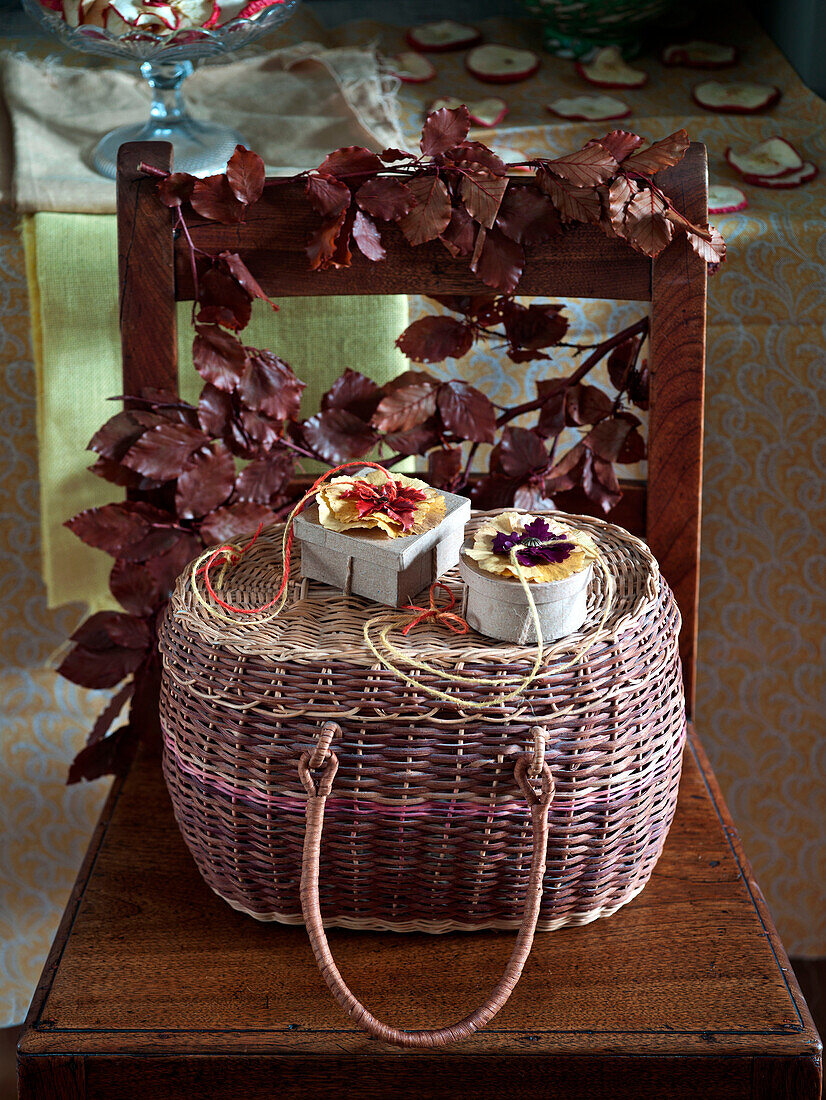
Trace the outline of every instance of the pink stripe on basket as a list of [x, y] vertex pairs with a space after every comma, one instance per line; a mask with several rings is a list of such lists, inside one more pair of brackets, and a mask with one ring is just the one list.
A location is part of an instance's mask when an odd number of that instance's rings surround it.
[[[525, 803], [521, 801], [500, 803], [493, 807], [488, 803], [476, 803], [462, 800], [428, 801], [415, 804], [392, 805], [368, 800], [327, 798], [326, 812], [393, 816], [406, 817], [419, 817], [446, 812], [449, 818], [456, 814], [468, 817], [489, 816], [495, 817], [526, 811]], [[233, 799], [299, 814], [304, 814], [306, 805], [305, 799], [269, 794], [237, 786], [228, 780], [196, 765], [180, 752], [172, 737], [164, 726], [163, 733], [166, 749], [174, 758], [181, 771], [205, 785]], [[573, 800], [555, 798], [552, 805], [553, 810], [570, 810], [575, 806], [578, 811], [600, 809], [608, 802], [615, 806], [637, 796], [644, 784], [632, 784], [619, 795], [609, 790], [594, 798]], [[675, 756], [682, 751], [685, 729], [683, 735], [672, 743], [668, 756], [669, 770]]]

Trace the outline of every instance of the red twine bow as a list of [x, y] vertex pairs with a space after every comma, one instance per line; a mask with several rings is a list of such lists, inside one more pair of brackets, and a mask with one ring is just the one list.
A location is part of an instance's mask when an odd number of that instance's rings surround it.
[[[409, 610], [420, 612], [402, 629], [402, 634], [406, 636], [414, 626], [431, 619], [435, 622], [448, 627], [453, 632], [459, 634], [467, 633], [469, 629], [468, 623], [459, 615], [451, 610], [456, 603], [454, 594], [447, 585], [440, 581], [432, 583], [429, 592], [430, 603], [428, 607], [423, 607], [411, 604]], [[447, 593], [449, 602], [441, 607], [437, 604], [435, 599], [436, 591], [439, 587]]]

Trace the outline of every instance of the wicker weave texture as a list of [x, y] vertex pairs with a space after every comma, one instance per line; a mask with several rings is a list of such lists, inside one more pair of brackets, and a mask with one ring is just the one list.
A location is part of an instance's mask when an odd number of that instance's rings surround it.
[[[484, 714], [472, 705], [499, 693], [489, 687], [450, 689], [462, 706], [443, 705], [378, 665], [361, 637], [365, 621], [377, 615], [401, 616], [313, 581], [294, 583], [286, 610], [273, 622], [218, 620], [194, 599], [188, 573], [180, 579], [162, 628], [164, 771], [181, 832], [206, 882], [231, 905], [256, 917], [300, 924], [299, 886], [306, 797], [297, 770], [300, 755], [315, 748], [322, 722], [333, 718], [343, 731], [333, 746], [341, 764], [326, 809], [322, 854], [321, 901], [326, 924], [358, 928], [443, 931], [517, 927], [523, 911], [531, 858], [530, 815], [512, 774], [519, 754], [543, 750], [557, 788], [549, 811], [550, 838], [539, 928], [584, 923], [615, 911], [643, 888], [661, 851], [675, 809], [685, 731], [685, 712], [677, 644], [680, 613], [647, 547], [622, 529], [589, 517], [574, 517], [596, 540], [606, 567], [590, 584], [588, 617], [579, 632], [548, 649], [541, 673], [520, 699]], [[404, 641], [414, 659], [473, 676], [525, 675], [536, 651], [422, 623]], [[229, 576], [224, 593], [234, 605], [254, 607], [268, 599], [280, 571], [280, 528], [267, 531]], [[461, 603], [461, 584], [456, 570], [445, 578]], [[446, 684], [429, 673], [417, 673], [421, 682], [443, 689]]]

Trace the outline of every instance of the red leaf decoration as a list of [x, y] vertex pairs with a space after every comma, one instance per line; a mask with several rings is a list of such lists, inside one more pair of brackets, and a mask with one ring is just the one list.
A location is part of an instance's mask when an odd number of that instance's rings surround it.
[[238, 387], [238, 394], [249, 408], [278, 420], [297, 416], [300, 408], [301, 395], [306, 383], [298, 379], [288, 364], [267, 350], [247, 349], [250, 353], [247, 368]]
[[547, 495], [544, 478], [539, 478], [527, 482], [519, 486], [514, 493], [513, 505], [517, 508], [532, 511], [547, 511], [556, 509], [553, 499]]
[[375, 178], [364, 183], [356, 194], [356, 201], [360, 208], [370, 215], [382, 220], [395, 221], [409, 212], [416, 200], [408, 186], [398, 179]]
[[618, 129], [613, 131], [598, 140], [598, 144], [607, 149], [619, 164], [644, 142], [639, 135]]
[[110, 574], [109, 585], [111, 593], [125, 609], [135, 615], [143, 616], [154, 614], [168, 598], [177, 579], [189, 562], [193, 560], [203, 548], [200, 540], [194, 534], [178, 532], [177, 541], [164, 553], [150, 558], [143, 562], [128, 562], [122, 559], [116, 561]]
[[230, 393], [237, 385], [247, 363], [246, 352], [242, 344], [233, 336], [221, 330], [218, 326], [211, 324], [197, 324], [193, 346], [193, 360], [195, 367], [204, 379], [219, 389]]
[[451, 317], [443, 316], [428, 316], [412, 323], [396, 340], [396, 346], [412, 361], [430, 363], [441, 362], [448, 358], [462, 358], [470, 349], [473, 342], [473, 331], [465, 324]]
[[476, 442], [493, 443], [495, 436], [496, 412], [490, 400], [478, 390], [464, 382], [454, 380], [443, 384], [439, 388], [437, 400], [439, 412], [446, 427], [458, 437]]
[[548, 454], [543, 439], [533, 430], [509, 426], [504, 430], [498, 450], [498, 462], [502, 472], [511, 477], [523, 480], [530, 475], [543, 471], [548, 466]]
[[235, 197], [242, 203], [249, 205], [255, 203], [262, 196], [265, 178], [265, 167], [263, 159], [256, 153], [239, 144], [236, 148], [227, 165], [226, 175], [228, 183]]
[[106, 775], [123, 774], [136, 753], [140, 738], [139, 728], [129, 725], [124, 725], [107, 737], [88, 745], [77, 754], [70, 767], [66, 784], [73, 784], [83, 780], [91, 781]]
[[566, 399], [565, 388], [559, 389], [559, 380], [542, 380], [537, 385], [539, 396], [543, 397], [547, 393], [549, 394], [542, 406], [536, 430], [540, 435], [546, 438], [556, 437], [565, 426], [565, 415]]
[[553, 204], [548, 197], [534, 187], [518, 186], [511, 183], [505, 195], [496, 221], [497, 225], [505, 235], [521, 244], [528, 246], [541, 243], [561, 233], [561, 224]]
[[233, 412], [232, 398], [229, 393], [218, 389], [210, 383], [203, 387], [199, 400], [198, 411], [198, 418], [200, 426], [207, 435], [220, 437], [224, 436]]
[[382, 392], [374, 382], [361, 373], [348, 368], [334, 383], [332, 387], [321, 399], [321, 410], [336, 408], [345, 409], [366, 422], [370, 420], [382, 397]]
[[673, 237], [674, 231], [673, 224], [666, 217], [667, 205], [653, 190], [646, 188], [637, 193], [631, 200], [625, 210], [624, 229], [624, 236], [636, 249], [651, 257], [657, 256], [667, 245]]
[[415, 154], [395, 148], [389, 147], [379, 154], [381, 160], [386, 163], [394, 163], [405, 160], [413, 160], [417, 159]]
[[625, 215], [628, 204], [640, 190], [639, 186], [622, 175], [612, 182], [608, 190], [607, 198], [608, 214], [608, 223], [615, 234], [622, 237], [626, 235], [625, 220]]
[[130, 680], [123, 684], [116, 694], [112, 698], [98, 717], [87, 740], [87, 746], [96, 744], [105, 736], [114, 721], [120, 713], [125, 702], [133, 695], [135, 688], [134, 680]]
[[237, 198], [224, 174], [217, 174], [195, 181], [190, 199], [193, 209], [205, 218], [227, 224], [237, 224], [244, 220], [245, 205]]
[[192, 519], [203, 516], [225, 502], [234, 488], [236, 472], [233, 456], [223, 443], [219, 443], [212, 448], [195, 455], [192, 465], [177, 480], [175, 499], [176, 513], [183, 519]]
[[484, 171], [476, 171], [463, 176], [460, 188], [460, 193], [465, 206], [472, 217], [486, 227], [491, 228], [496, 220], [503, 197], [508, 186], [507, 177], [496, 176]]
[[146, 651], [152, 640], [152, 635], [148, 625], [143, 618], [117, 611], [101, 611], [92, 615], [81, 624], [71, 636], [71, 640], [88, 649], [95, 650], [103, 650], [118, 646]]
[[622, 492], [612, 464], [594, 455], [592, 463], [593, 478], [583, 481], [587, 495], [601, 506], [604, 512], [609, 512], [621, 498]]
[[430, 114], [424, 125], [420, 145], [423, 153], [430, 156], [438, 156], [464, 141], [470, 129], [470, 115], [467, 107], [463, 105], [455, 109], [443, 108]]
[[409, 212], [399, 220], [399, 224], [408, 242], [415, 247], [441, 235], [450, 223], [452, 211], [447, 188], [441, 180], [434, 176], [421, 176], [409, 181], [408, 186], [417, 202]]
[[600, 421], [590, 430], [583, 440], [583, 444], [593, 452], [595, 456], [609, 462], [615, 462], [634, 424], [624, 419], [610, 417]]
[[362, 147], [353, 146], [341, 148], [329, 154], [318, 168], [319, 173], [333, 176], [337, 178], [344, 178], [374, 174], [382, 170], [383, 166], [382, 162], [376, 154]]
[[437, 448], [429, 453], [427, 467], [427, 478], [428, 482], [438, 488], [449, 489], [454, 485], [462, 470], [462, 451], [460, 447], [450, 447], [446, 448]]
[[234, 495], [240, 501], [269, 505], [274, 497], [282, 497], [286, 492], [288, 483], [294, 472], [294, 461], [291, 454], [283, 452], [267, 455], [250, 463], [240, 474], [236, 482]]
[[602, 211], [599, 195], [589, 187], [576, 187], [563, 180], [559, 180], [543, 169], [538, 169], [536, 178], [543, 191], [547, 193], [560, 215], [567, 221], [582, 222], [599, 222]]
[[171, 208], [179, 207], [185, 202], [190, 200], [196, 180], [194, 176], [183, 172], [171, 174], [159, 182], [157, 191], [160, 201], [165, 205]]
[[583, 383], [579, 383], [567, 388], [566, 393], [566, 420], [568, 424], [578, 426], [594, 424], [605, 417], [610, 416], [613, 410], [613, 401], [604, 391], [597, 387]]
[[717, 229], [712, 226], [705, 225], [699, 228], [711, 234], [711, 240], [708, 241], [696, 233], [687, 230], [686, 234], [692, 247], [697, 254], [708, 263], [715, 264], [723, 261], [726, 256], [726, 245], [724, 239]]
[[198, 429], [194, 429], [182, 424], [166, 422], [145, 432], [122, 459], [124, 465], [148, 477], [163, 481], [179, 477], [189, 465], [193, 454], [208, 443], [208, 438]]
[[271, 510], [261, 505], [249, 503], [239, 503], [214, 511], [201, 525], [201, 533], [205, 543], [209, 545], [227, 542], [238, 537], [253, 534], [263, 522], [265, 526], [275, 522], [276, 517]]
[[681, 129], [644, 149], [636, 151], [624, 161], [623, 169], [648, 175], [652, 175], [664, 168], [672, 166], [680, 162], [684, 156], [690, 144], [686, 129]]
[[118, 462], [100, 457], [92, 466], [88, 467], [88, 471], [115, 485], [125, 488], [145, 492], [160, 487], [164, 482], [144, 477], [136, 472], [123, 466]]
[[385, 390], [389, 391], [380, 403], [372, 420], [372, 425], [382, 432], [405, 432], [422, 424], [435, 413], [438, 382], [426, 373], [409, 371], [395, 379]]
[[641, 340], [639, 336], [633, 336], [613, 349], [607, 360], [607, 370], [610, 381], [618, 391], [622, 391], [627, 385], [631, 370], [638, 356]]
[[329, 409], [314, 415], [303, 424], [303, 436], [310, 446], [323, 460], [332, 464], [362, 457], [369, 452], [376, 443], [378, 438], [374, 429], [358, 417], [345, 409]]
[[85, 510], [66, 521], [65, 526], [87, 544], [112, 555], [132, 561], [140, 561], [165, 551], [175, 542], [179, 535], [169, 514], [144, 502], [110, 503], [100, 507]]
[[217, 267], [211, 267], [200, 277], [198, 303], [200, 307], [197, 321], [207, 323], [216, 322], [224, 327], [234, 330], [243, 329], [249, 322], [251, 314], [251, 297], [233, 276]]
[[482, 478], [474, 485], [471, 495], [475, 506], [482, 509], [501, 509], [513, 505], [515, 492], [519, 482], [495, 473]]
[[144, 659], [144, 651], [130, 647], [114, 646], [107, 649], [92, 649], [76, 644], [63, 660], [57, 670], [58, 674], [80, 686], [92, 689], [112, 688], [130, 673], [135, 671]]
[[312, 173], [307, 177], [306, 188], [308, 197], [314, 209], [327, 219], [337, 218], [346, 211], [350, 204], [351, 198], [350, 189], [333, 175], [316, 173]]
[[562, 311], [562, 305], [535, 303], [525, 308], [514, 302], [504, 319], [504, 327], [509, 343], [515, 348], [536, 350], [553, 346], [563, 339], [568, 330], [568, 322]]
[[380, 232], [370, 217], [357, 210], [353, 225], [353, 238], [362, 254], [371, 261], [380, 261], [385, 259], [386, 252], [382, 244]]
[[277, 305], [271, 300], [251, 273], [239, 255], [235, 253], [224, 251], [219, 254], [219, 258], [224, 264], [231, 275], [251, 298], [264, 300], [269, 303], [274, 310], [278, 309]]
[[546, 489], [552, 493], [568, 491], [579, 486], [581, 482], [585, 485], [590, 481], [592, 456], [582, 443], [578, 443], [559, 460], [551, 469], [545, 479]]
[[592, 187], [605, 182], [617, 173], [618, 163], [610, 151], [603, 144], [588, 144], [579, 150], [548, 162], [552, 172], [576, 187]]
[[143, 433], [143, 428], [128, 411], [122, 411], [107, 420], [105, 424], [94, 434], [87, 448], [110, 460], [118, 462]]
[[479, 255], [471, 261], [471, 270], [487, 285], [505, 293], [510, 293], [515, 290], [520, 280], [525, 260], [524, 252], [521, 246], [501, 232], [498, 227], [488, 230]]
[[466, 166], [472, 170], [484, 169], [497, 176], [506, 176], [507, 168], [502, 159], [484, 144], [474, 141], [465, 141], [456, 147], [450, 150], [445, 159], [453, 164]]
[[477, 229], [477, 225], [464, 207], [460, 206], [453, 209], [449, 223], [443, 234], [439, 238], [453, 257], [461, 255], [470, 255], [473, 251]]
[[280, 440], [283, 428], [282, 422], [275, 422], [268, 417], [260, 414], [254, 410], [243, 407], [240, 411], [239, 418], [247, 440], [239, 439], [236, 453], [246, 458], [254, 458], [262, 450], [267, 451]]
[[617, 456], [616, 461], [622, 464], [633, 464], [645, 459], [647, 454], [647, 449], [645, 440], [636, 426], [632, 426], [621, 447]]
[[429, 420], [407, 431], [392, 432], [385, 436], [383, 442], [394, 451], [406, 455], [420, 455], [424, 454], [440, 442], [440, 435], [436, 428], [434, 418]]
[[[350, 253], [346, 243], [347, 234], [343, 229], [347, 215], [346, 209], [336, 217], [325, 219], [317, 229], [310, 234], [306, 250], [309, 258], [311, 270], [324, 270], [328, 268], [337, 268], [348, 266], [350, 261]], [[346, 238], [339, 246], [339, 236]]]

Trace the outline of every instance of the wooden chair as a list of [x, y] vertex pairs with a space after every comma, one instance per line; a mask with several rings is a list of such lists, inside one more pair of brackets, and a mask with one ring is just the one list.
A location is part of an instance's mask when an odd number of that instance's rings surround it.
[[[473, 1040], [439, 1052], [398, 1051], [364, 1037], [330, 1001], [300, 929], [257, 924], [213, 897], [199, 878], [177, 832], [156, 759], [148, 749], [112, 791], [35, 998], [20, 1049], [21, 1097], [305, 1096], [309, 1089], [331, 1095], [454, 1097], [534, 1096], [645, 1097], [819, 1097], [819, 1039], [702, 751], [691, 738], [675, 824], [653, 879], [640, 898], [609, 920], [539, 937], [521, 983], [499, 1018]], [[689, 709], [693, 706], [697, 618], [706, 283], [706, 267], [680, 236], [654, 262], [589, 227], [580, 227], [530, 253], [520, 293], [555, 297], [616, 298], [651, 303], [649, 454], [647, 484], [631, 484], [612, 518], [648, 540], [676, 594], [683, 616], [681, 647]], [[193, 219], [192, 239], [208, 252], [237, 249], [269, 295], [479, 293], [476, 277], [435, 243], [410, 252], [395, 226], [382, 231], [388, 259], [376, 265], [357, 255], [348, 271], [309, 272], [303, 246], [314, 217], [295, 183], [267, 190], [245, 225], [228, 227]], [[124, 393], [177, 385], [175, 302], [193, 297], [187, 254], [138, 163], [171, 168], [166, 145], [132, 145], [121, 148], [118, 188]], [[456, 1016], [478, 995], [480, 976], [497, 972], [508, 946], [501, 934], [437, 937], [336, 933], [336, 954], [378, 1012], [413, 1027]], [[695, 143], [679, 166], [659, 174], [658, 182], [692, 221], [706, 219], [706, 150]]]

